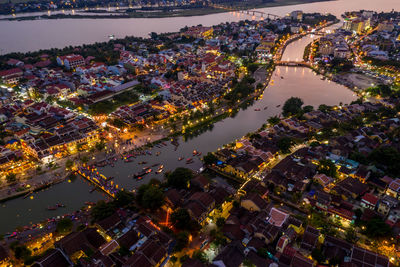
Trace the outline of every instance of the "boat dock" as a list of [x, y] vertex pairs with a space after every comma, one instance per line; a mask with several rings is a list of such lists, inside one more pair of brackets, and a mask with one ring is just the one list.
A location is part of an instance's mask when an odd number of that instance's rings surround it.
[[106, 177], [97, 171], [99, 170], [93, 166], [83, 166], [76, 172], [79, 174], [84, 178], [100, 189], [108, 195], [113, 198], [115, 198], [117, 193], [120, 191], [119, 186], [112, 181], [113, 180]]

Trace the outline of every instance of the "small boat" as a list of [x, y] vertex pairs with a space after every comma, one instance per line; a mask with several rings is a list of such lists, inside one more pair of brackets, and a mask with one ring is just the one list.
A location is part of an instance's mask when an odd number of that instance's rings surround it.
[[165, 146], [167, 146], [167, 143], [163, 142], [161, 143]]
[[127, 163], [132, 162], [132, 160], [130, 159], [125, 159], [124, 162]]
[[140, 176], [135, 178], [138, 180], [141, 180], [143, 177], [144, 176]]
[[143, 176], [147, 174], [146, 171], [141, 171], [143, 172], [139, 172], [133, 175], [134, 178], [137, 178]]
[[151, 170], [153, 169], [147, 169], [146, 172], [147, 174], [153, 171]]
[[96, 187], [92, 188], [89, 192], [91, 193], [95, 191], [96, 189]]
[[278, 105], [275, 107], [280, 107], [282, 105]]
[[146, 170], [150, 168], [149, 166], [145, 166], [144, 168], [143, 166], [143, 170]]
[[49, 206], [51, 207], [47, 207], [47, 210], [57, 210], [57, 206]]
[[65, 205], [60, 203], [57, 203], [57, 207], [65, 207]]
[[87, 201], [84, 203], [87, 205], [94, 205], [97, 203], [93, 202]]
[[157, 152], [156, 155], [157, 156], [159, 156], [161, 152]]
[[148, 155], [152, 155], [152, 154], [150, 151], [146, 151], [146, 152]]
[[164, 170], [162, 169], [160, 169], [156, 171], [156, 174], [160, 173]]
[[110, 40], [111, 40], [115, 39], [115, 35], [113, 34], [112, 34], [108, 36]]
[[259, 110], [261, 109], [258, 108], [254, 109], [254, 111], [261, 111]]
[[282, 77], [281, 75], [281, 79], [284, 79], [283, 75]]
[[148, 162], [144, 161], [142, 161], [137, 164], [146, 164]]
[[267, 106], [263, 108], [265, 109], [263, 110], [265, 110], [269, 107]]
[[202, 154], [202, 152], [198, 152], [197, 155], [197, 156], [201, 156]]
[[180, 161], [184, 159], [183, 157], [179, 157], [178, 160]]
[[115, 167], [115, 165], [113, 163], [109, 166], [114, 167]]
[[186, 160], [187, 162], [192, 161], [192, 158], [189, 158]]
[[160, 165], [159, 169], [163, 169], [164, 167], [164, 165]]
[[197, 153], [197, 150], [194, 150], [193, 152], [193, 156], [197, 155], [198, 151]]
[[151, 167], [155, 167], [159, 165], [160, 165], [160, 163], [156, 163], [152, 165], [151, 166]]

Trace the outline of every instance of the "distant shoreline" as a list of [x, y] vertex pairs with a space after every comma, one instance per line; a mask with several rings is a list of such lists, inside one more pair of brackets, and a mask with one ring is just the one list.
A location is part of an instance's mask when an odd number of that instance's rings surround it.
[[[99, 15], [95, 15], [79, 14], [75, 15], [71, 14], [60, 14], [48, 15], [46, 14], [40, 15], [20, 16], [0, 19], [1, 20], [15, 21], [32, 20], [55, 19], [116, 19], [139, 18], [156, 18], [179, 17], [201, 16], [229, 12], [229, 10], [211, 7], [204, 8], [185, 9], [167, 12], [163, 11], [149, 12], [126, 12], [118, 14], [118, 12], [110, 12], [109, 14]], [[264, 8], [283, 6], [288, 6], [320, 2], [335, 1], [337, 0], [278, 0], [278, 2], [274, 2], [262, 4], [240, 6], [238, 5], [231, 8], [238, 10], [246, 10]], [[102, 13], [100, 11], [96, 14]], [[95, 13], [93, 10], [91, 13]]]

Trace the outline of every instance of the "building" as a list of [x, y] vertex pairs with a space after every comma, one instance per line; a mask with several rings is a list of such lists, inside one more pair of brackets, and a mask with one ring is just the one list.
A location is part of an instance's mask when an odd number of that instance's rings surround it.
[[14, 69], [11, 69], [0, 71], [0, 78], [4, 83], [8, 84], [12, 84], [17, 83], [22, 76], [23, 76], [23, 72], [21, 69], [17, 68], [12, 68]]
[[64, 66], [69, 70], [73, 70], [78, 67], [83, 66], [85, 65], [85, 61], [83, 57], [81, 55], [69, 54], [71, 55], [61, 56], [57, 57], [57, 61], [58, 65], [63, 66]]

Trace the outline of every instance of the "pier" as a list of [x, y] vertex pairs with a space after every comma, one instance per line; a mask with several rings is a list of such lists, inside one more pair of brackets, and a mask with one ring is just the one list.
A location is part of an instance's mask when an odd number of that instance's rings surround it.
[[101, 190], [111, 197], [115, 198], [117, 193], [120, 191], [118, 184], [114, 184], [114, 183], [111, 179], [106, 177], [102, 174], [98, 172], [97, 168], [93, 166], [83, 166], [76, 172], [79, 174], [84, 178]]

